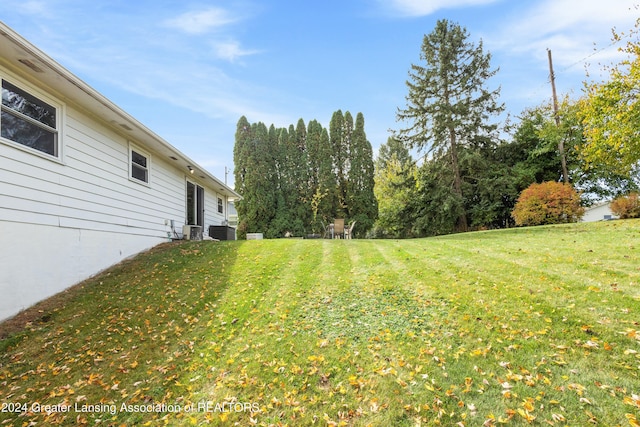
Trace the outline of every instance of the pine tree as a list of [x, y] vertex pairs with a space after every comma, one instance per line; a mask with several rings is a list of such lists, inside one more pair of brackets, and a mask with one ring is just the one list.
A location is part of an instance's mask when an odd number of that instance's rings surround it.
[[263, 232], [268, 233], [269, 225], [274, 218], [277, 207], [277, 186], [276, 163], [277, 144], [275, 131], [270, 133], [264, 123], [260, 122], [253, 125], [255, 129], [253, 133], [250, 175], [251, 179], [247, 187], [251, 189], [250, 194], [250, 220], [248, 232]]
[[[398, 136], [412, 148], [426, 149], [435, 159], [447, 158], [453, 177], [453, 191], [461, 203], [464, 199], [459, 160], [460, 147], [471, 142], [480, 135], [488, 135], [496, 129], [496, 125], [487, 123], [488, 117], [503, 111], [503, 106], [496, 103], [500, 90], [490, 91], [484, 88], [485, 81], [494, 75], [498, 70], [490, 70], [490, 54], [483, 53], [482, 42], [476, 46], [468, 40], [469, 35], [466, 29], [446, 20], [439, 20], [433, 32], [424, 36], [420, 57], [425, 65], [412, 65], [407, 84], [410, 93], [406, 96], [407, 108], [398, 110], [397, 119], [411, 123], [409, 127], [400, 130]], [[467, 227], [467, 219], [464, 210], [460, 212], [457, 222], [458, 230], [465, 231]]]
[[309, 165], [307, 143], [308, 138], [307, 129], [304, 121], [301, 117], [296, 125], [295, 134], [295, 143], [293, 152], [294, 156], [291, 163], [294, 172], [292, 174], [294, 186], [293, 193], [295, 197], [291, 206], [294, 212], [292, 231], [299, 235], [311, 221], [310, 188], [308, 184], [309, 180]]
[[[374, 171], [372, 147], [366, 136], [364, 128], [364, 117], [362, 113], [357, 113], [355, 127], [349, 138], [349, 171], [346, 186], [346, 198], [348, 210], [348, 220], [357, 222], [356, 234], [363, 237], [367, 231], [371, 229], [378, 215], [378, 204], [374, 192]], [[344, 116], [350, 115], [348, 111]]]
[[317, 120], [313, 120], [308, 124], [307, 142], [309, 179], [309, 186], [310, 202], [314, 199], [317, 206], [311, 209], [312, 215], [311, 224], [313, 232], [318, 232], [322, 229], [322, 225], [328, 224], [335, 215], [337, 180], [334, 172], [333, 165], [332, 148], [327, 130]]
[[[251, 139], [251, 126], [244, 115], [238, 120], [235, 137], [234, 154], [234, 171], [235, 191], [242, 195], [246, 194], [247, 186], [245, 179], [250, 167], [248, 164], [250, 151], [249, 146]], [[243, 199], [234, 203], [238, 213], [239, 222], [237, 231], [240, 238], [245, 238], [248, 226], [247, 219], [247, 201]]]
[[269, 140], [273, 141], [273, 146], [275, 147], [274, 158], [274, 185], [273, 190], [275, 193], [276, 203], [275, 214], [264, 236], [269, 238], [282, 236], [289, 230], [292, 219], [290, 207], [291, 191], [292, 187], [290, 175], [290, 167], [289, 163], [292, 156], [291, 149], [290, 135], [287, 129], [277, 128], [272, 124], [269, 130]]
[[377, 202], [373, 193], [373, 170], [372, 149], [364, 131], [364, 117], [359, 112], [355, 128], [351, 114], [337, 111], [332, 118], [333, 137], [317, 120], [311, 121], [307, 127], [302, 119], [287, 128], [276, 128], [272, 124], [269, 129], [262, 123], [250, 124], [244, 116], [238, 121], [234, 151], [236, 189], [244, 198], [237, 203], [240, 220], [239, 235], [243, 236], [248, 232], [263, 232], [266, 237], [282, 237], [288, 231], [296, 235], [312, 232], [319, 233], [335, 218], [344, 218], [358, 221], [361, 236], [374, 223], [377, 213]]
[[333, 113], [330, 123], [329, 134], [331, 144], [333, 165], [334, 171], [336, 176], [337, 184], [336, 190], [337, 203], [335, 215], [344, 218], [347, 213], [345, 210], [346, 206], [346, 183], [348, 176], [348, 140], [350, 133], [345, 131], [347, 127], [344, 115], [340, 109]]
[[278, 200], [277, 189], [276, 158], [277, 144], [274, 138], [275, 132], [270, 132], [262, 122], [250, 125], [244, 116], [238, 121], [236, 136], [236, 143], [234, 150], [236, 189], [243, 199], [237, 203], [238, 214], [240, 219], [239, 230], [240, 237], [248, 232], [267, 232], [277, 210]]

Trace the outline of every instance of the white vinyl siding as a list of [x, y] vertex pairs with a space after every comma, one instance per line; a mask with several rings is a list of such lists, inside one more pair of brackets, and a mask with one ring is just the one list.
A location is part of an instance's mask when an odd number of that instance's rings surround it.
[[218, 212], [218, 197], [222, 197], [218, 193], [205, 190], [205, 223], [207, 235], [208, 235], [208, 227], [211, 225], [215, 225], [217, 226], [222, 225], [225, 219], [224, 215]]
[[[65, 134], [65, 163], [50, 162], [26, 150], [17, 150], [12, 146], [0, 143], [0, 221], [6, 221], [90, 230], [167, 239], [174, 236], [168, 223], [172, 220], [177, 224], [186, 224], [185, 173], [171, 165], [172, 160], [161, 161], [158, 155], [154, 157], [153, 167], [149, 169], [149, 180], [152, 185], [139, 185], [130, 178], [130, 145], [127, 139], [83, 115], [80, 111], [67, 107]], [[204, 188], [204, 235], [208, 234], [208, 226], [222, 224], [225, 218], [218, 210], [218, 198], [222, 197], [203, 182], [193, 181]]]
[[0, 146], [0, 161], [3, 166], [0, 170], [0, 220], [15, 221], [156, 237], [167, 237], [166, 220], [182, 221], [184, 217], [183, 194], [183, 175], [168, 164], [159, 163], [150, 171], [153, 175], [153, 188], [137, 185], [129, 179], [129, 154], [128, 143], [125, 139], [94, 123], [86, 124], [86, 120], [77, 111], [70, 109], [67, 119], [65, 164], [46, 162], [28, 152], [21, 151], [5, 145]]
[[[182, 226], [186, 220], [186, 179], [192, 180], [204, 189], [204, 235], [210, 225], [220, 225], [225, 217], [217, 212], [218, 184], [208, 178], [187, 176], [187, 168], [178, 166], [176, 160], [127, 137], [119, 127], [105, 122], [74, 104], [55, 103], [53, 96], [47, 96], [44, 87], [38, 90], [11, 74], [11, 83], [56, 107], [57, 141], [56, 157], [4, 138], [0, 142], [0, 233], [9, 244], [0, 245], [0, 259], [12, 268], [0, 269], [0, 320], [5, 318], [92, 275], [126, 258], [182, 234]], [[144, 168], [144, 174], [132, 171], [132, 151], [142, 155], [147, 161], [135, 163]], [[0, 65], [0, 80], [9, 75]]]
[[[0, 303], [0, 320], [7, 317], [92, 275], [126, 258], [174, 237], [170, 224], [184, 222], [184, 174], [169, 163], [154, 159], [153, 167], [149, 170], [151, 186], [140, 185], [129, 178], [129, 145], [127, 139], [89, 118], [76, 109], [67, 106], [64, 162], [53, 162], [28, 150], [18, 149], [14, 145], [0, 143], [0, 230], [10, 244], [0, 246], [0, 259], [13, 267], [0, 271], [0, 292], [5, 295]], [[13, 293], [18, 283], [22, 291]]]

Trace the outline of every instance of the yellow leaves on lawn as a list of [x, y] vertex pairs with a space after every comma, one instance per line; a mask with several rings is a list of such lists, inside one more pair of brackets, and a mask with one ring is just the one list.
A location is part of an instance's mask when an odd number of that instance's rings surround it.
[[627, 328], [623, 333], [625, 336], [636, 340], [640, 341], [640, 330], [636, 330], [632, 328]]
[[[624, 403], [633, 407], [637, 410], [640, 409], [640, 396], [635, 394], [630, 395], [632, 396], [626, 396], [622, 399]], [[626, 413], [625, 415], [627, 419], [632, 427], [640, 427], [640, 422], [635, 414]]]
[[626, 413], [625, 416], [629, 422], [630, 426], [633, 427], [640, 427], [640, 420], [639, 422], [636, 416], [637, 415]]
[[[196, 403], [202, 399], [217, 402], [230, 398], [258, 404], [258, 410], [244, 413], [225, 412], [143, 415], [140, 425], [299, 425], [340, 426], [396, 424], [470, 426], [527, 425], [585, 425], [591, 422], [605, 423], [603, 408], [615, 406], [617, 423], [638, 427], [640, 400], [628, 384], [638, 373], [640, 331], [636, 322], [634, 301], [625, 301], [627, 313], [607, 302], [606, 309], [597, 299], [623, 297], [623, 279], [618, 279], [621, 291], [610, 297], [605, 288], [568, 296], [564, 292], [573, 288], [570, 277], [560, 283], [555, 272], [518, 269], [500, 277], [503, 266], [466, 266], [451, 258], [443, 265], [436, 256], [426, 264], [422, 252], [433, 254], [446, 250], [447, 245], [424, 249], [429, 242], [396, 242], [385, 257], [408, 251], [407, 260], [420, 259], [420, 264], [401, 264], [402, 280], [381, 261], [370, 265], [368, 259], [379, 255], [364, 245], [383, 245], [379, 242], [355, 242], [337, 258], [346, 265], [353, 252], [358, 259], [346, 278], [335, 272], [324, 274], [325, 252], [321, 252], [313, 265], [297, 265], [295, 255], [279, 265], [276, 254], [255, 255], [257, 245], [246, 245], [237, 250], [237, 267], [224, 266], [234, 274], [217, 279], [215, 267], [205, 260], [207, 271], [199, 276], [177, 255], [166, 256], [149, 272], [140, 271], [116, 292], [97, 293], [100, 306], [71, 327], [51, 325], [37, 350], [50, 356], [44, 363], [18, 346], [0, 357], [0, 397], [3, 401], [44, 395], [54, 401], [92, 403], [103, 398], [106, 402], [165, 402]], [[116, 425], [130, 420], [124, 414], [111, 418], [83, 415], [76, 423]], [[183, 272], [179, 278], [162, 273], [174, 262]], [[191, 258], [206, 256], [207, 248], [180, 255]], [[18, 420], [43, 424], [43, 417], [33, 416]], [[465, 252], [471, 258], [483, 257], [480, 250]], [[514, 291], [522, 286], [521, 302]], [[591, 298], [588, 308], [580, 298]], [[425, 274], [431, 263], [436, 269]]]
[[533, 413], [535, 409], [534, 405], [535, 401], [533, 398], [527, 398], [522, 402], [521, 407], [517, 409], [517, 413], [529, 423], [531, 423], [537, 418]]
[[628, 405], [629, 405], [633, 406], [640, 410], [640, 396], [635, 394], [630, 395], [632, 396], [626, 396], [623, 398], [623, 402]]

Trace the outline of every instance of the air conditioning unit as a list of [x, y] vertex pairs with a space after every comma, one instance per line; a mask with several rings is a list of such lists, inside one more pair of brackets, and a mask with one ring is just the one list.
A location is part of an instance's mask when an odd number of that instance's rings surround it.
[[183, 228], [183, 239], [186, 240], [202, 240], [202, 227], [198, 225], [184, 225]]

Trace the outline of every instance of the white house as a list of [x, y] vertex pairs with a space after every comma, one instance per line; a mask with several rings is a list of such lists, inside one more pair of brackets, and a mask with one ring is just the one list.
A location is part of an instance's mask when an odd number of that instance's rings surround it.
[[605, 220], [618, 219], [618, 216], [614, 215], [610, 207], [611, 202], [603, 202], [594, 205], [586, 209], [584, 214], [581, 220], [583, 222], [592, 222]]
[[206, 235], [209, 226], [226, 224], [229, 201], [239, 197], [233, 190], [89, 86], [0, 21], [0, 77], [2, 88], [2, 103], [0, 121], [0, 321], [39, 301], [61, 291], [124, 259], [182, 234], [184, 224], [199, 224]]

